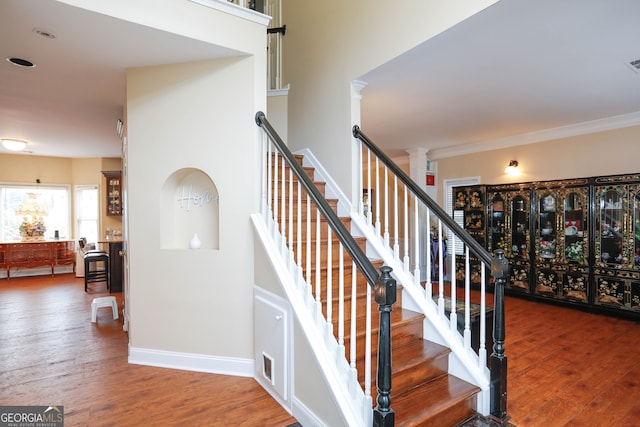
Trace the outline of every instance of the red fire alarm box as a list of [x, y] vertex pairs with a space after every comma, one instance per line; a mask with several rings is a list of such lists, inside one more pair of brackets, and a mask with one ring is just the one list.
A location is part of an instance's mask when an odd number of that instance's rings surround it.
[[426, 174], [426, 185], [429, 186], [435, 186], [435, 175], [431, 174]]

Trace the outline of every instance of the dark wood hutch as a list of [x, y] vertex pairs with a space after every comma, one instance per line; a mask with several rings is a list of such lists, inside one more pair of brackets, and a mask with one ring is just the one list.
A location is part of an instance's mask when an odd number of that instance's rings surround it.
[[[549, 301], [601, 313], [640, 318], [640, 173], [632, 174], [499, 185], [481, 185], [454, 188], [454, 213], [469, 232], [491, 252], [501, 248], [510, 262], [510, 276], [506, 285], [506, 293], [543, 301]], [[471, 195], [481, 200], [474, 202], [475, 209], [469, 204]], [[471, 276], [472, 285], [478, 273], [474, 272]], [[462, 272], [460, 264], [457, 275]]]

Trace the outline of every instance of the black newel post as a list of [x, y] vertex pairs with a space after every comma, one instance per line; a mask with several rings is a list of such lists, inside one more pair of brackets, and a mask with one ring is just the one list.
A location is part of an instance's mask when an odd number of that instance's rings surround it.
[[506, 425], [508, 419], [507, 412], [507, 358], [504, 354], [505, 328], [504, 301], [504, 286], [509, 273], [509, 264], [502, 250], [497, 250], [492, 260], [491, 267], [491, 274], [494, 278], [495, 283], [494, 298], [493, 351], [490, 358], [490, 378], [491, 383], [490, 396], [490, 410], [492, 418]]
[[382, 274], [376, 281], [374, 288], [375, 301], [377, 302], [380, 314], [378, 348], [377, 385], [377, 404], [373, 416], [373, 423], [374, 427], [393, 427], [395, 424], [395, 414], [391, 406], [391, 399], [390, 395], [391, 385], [391, 369], [392, 365], [391, 348], [391, 327], [390, 318], [393, 307], [392, 306], [396, 301], [396, 281], [390, 276], [391, 268], [384, 265], [381, 269]]

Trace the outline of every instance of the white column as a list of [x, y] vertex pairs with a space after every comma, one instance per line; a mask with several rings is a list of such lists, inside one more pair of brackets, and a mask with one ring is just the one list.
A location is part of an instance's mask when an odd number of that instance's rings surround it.
[[[362, 195], [361, 190], [362, 168], [362, 163], [360, 146], [360, 142], [354, 138], [352, 138], [352, 149], [351, 154], [353, 175], [351, 181], [351, 197], [352, 211], [357, 213]], [[355, 80], [351, 84], [351, 125], [360, 125], [361, 121], [361, 101], [362, 97], [361, 92], [367, 86], [367, 82]]]
[[[427, 251], [427, 246], [430, 242], [430, 236], [431, 224], [426, 223], [428, 217], [423, 206], [420, 206], [420, 209], [416, 210], [419, 217], [417, 220], [420, 225], [417, 230], [418, 236], [415, 229], [410, 232], [413, 239], [418, 239], [419, 243], [413, 242], [409, 247], [416, 247], [416, 254], [411, 254], [416, 264], [416, 269], [422, 277], [418, 278], [421, 282], [426, 281], [427, 262], [429, 262], [426, 257]], [[407, 151], [409, 155], [409, 175], [419, 186], [423, 190], [431, 197], [432, 197], [428, 190], [435, 188], [426, 186], [427, 163], [427, 157], [428, 149], [422, 147], [418, 147]], [[415, 259], [415, 255], [419, 255], [419, 259]]]

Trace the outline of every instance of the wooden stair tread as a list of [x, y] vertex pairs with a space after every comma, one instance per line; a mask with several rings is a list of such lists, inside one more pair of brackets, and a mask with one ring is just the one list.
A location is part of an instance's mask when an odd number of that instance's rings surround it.
[[443, 375], [414, 389], [395, 398], [392, 390], [392, 400], [391, 407], [395, 412], [398, 425], [407, 426], [420, 426], [424, 425], [449, 427], [472, 416], [475, 412], [474, 408], [475, 398], [479, 388], [451, 375]]
[[[398, 299], [391, 312], [393, 386], [391, 392], [391, 406], [396, 414], [396, 426], [420, 426], [451, 427], [467, 420], [476, 414], [475, 407], [479, 388], [448, 374], [449, 348], [423, 339], [424, 314], [401, 308], [402, 285], [397, 283]], [[309, 275], [315, 296], [316, 269], [323, 287], [321, 293], [323, 312], [327, 314], [327, 277], [331, 277], [332, 297], [330, 302], [333, 327], [337, 329], [339, 301], [339, 241], [332, 231], [331, 247], [332, 251], [330, 269], [327, 265], [327, 251], [329, 244], [327, 237], [328, 222], [324, 216], [317, 217], [317, 206], [310, 204], [311, 216], [307, 217], [308, 201], [306, 191], [298, 185], [298, 177], [291, 177], [287, 164], [283, 174], [281, 160], [278, 160], [278, 168], [273, 174], [272, 180], [277, 181], [278, 194], [271, 194], [280, 224], [285, 217], [287, 240], [291, 231], [294, 239], [298, 237], [298, 223], [303, 243], [299, 253], [295, 242], [292, 249], [297, 257], [302, 257], [303, 274]], [[352, 259], [344, 249], [344, 303], [345, 349], [349, 348], [352, 339], [356, 339], [358, 344], [355, 357], [360, 381], [364, 382], [364, 329], [366, 314], [364, 307], [366, 300], [367, 284], [363, 274], [358, 269], [356, 281], [356, 293], [352, 296]], [[377, 368], [376, 360], [379, 323], [378, 305], [372, 295], [371, 331], [374, 378]], [[303, 170], [321, 194], [325, 195], [326, 183], [314, 180], [315, 168], [303, 166]], [[356, 336], [350, 337], [351, 299], [357, 299]], [[366, 251], [366, 238], [353, 236], [360, 248]], [[341, 223], [350, 231], [351, 217], [338, 217]], [[337, 213], [338, 199], [326, 199], [331, 209]], [[384, 264], [382, 260], [369, 260], [379, 273]], [[316, 266], [316, 240], [319, 241], [321, 264]], [[311, 229], [311, 243], [308, 248], [305, 242], [308, 223]], [[311, 265], [306, 265], [307, 252], [311, 252]], [[293, 229], [289, 230], [289, 214], [293, 217]], [[302, 164], [303, 156], [295, 155], [296, 161]], [[374, 404], [377, 393], [374, 380], [373, 394]], [[294, 198], [289, 202], [290, 188]], [[285, 199], [285, 211], [280, 210]], [[315, 234], [319, 225], [320, 235]], [[299, 189], [301, 198], [298, 204]]]
[[416, 340], [409, 344], [393, 349], [393, 357], [392, 361], [394, 370], [412, 366], [415, 366], [415, 364], [441, 357], [447, 357], [450, 352], [450, 349], [444, 346], [423, 339], [421, 340]]
[[[447, 374], [448, 366], [448, 356], [451, 349], [423, 339], [416, 339], [409, 343], [398, 347], [394, 347], [392, 359], [393, 376], [392, 399], [396, 398], [402, 394], [406, 393], [425, 383]], [[362, 384], [364, 380], [364, 372], [359, 378]], [[377, 390], [374, 390], [374, 397], [377, 396]], [[377, 364], [374, 368], [374, 372], [377, 372]], [[372, 358], [376, 357], [374, 352]]]

